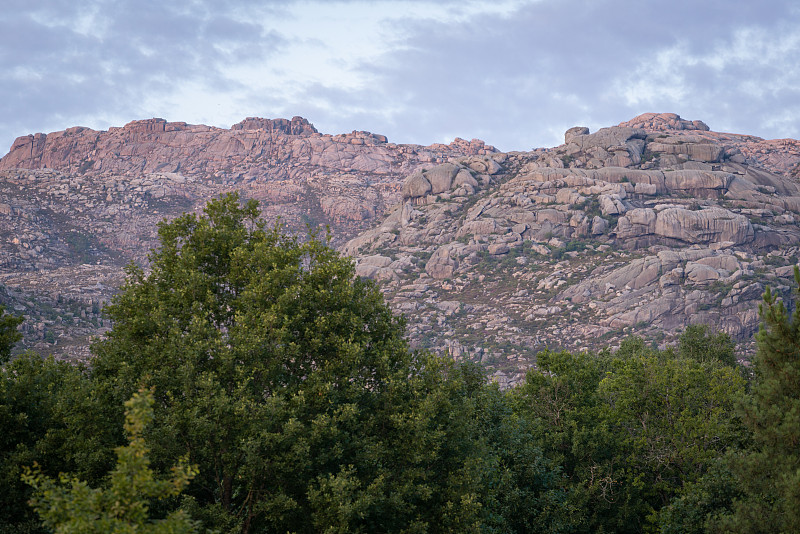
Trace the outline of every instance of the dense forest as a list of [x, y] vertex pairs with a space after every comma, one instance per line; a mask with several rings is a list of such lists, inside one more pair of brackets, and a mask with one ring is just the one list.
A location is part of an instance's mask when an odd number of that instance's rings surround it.
[[7, 314], [0, 317], [0, 533], [151, 533], [548, 532], [800, 532], [800, 316], [767, 291], [759, 311], [762, 321], [752, 362], [740, 364], [730, 337], [699, 325], [687, 328], [676, 346], [660, 350], [635, 337], [597, 353], [541, 352], [522, 386], [505, 391], [487, 382], [479, 364], [451, 361], [408, 347], [403, 319], [392, 314], [374, 283], [355, 278], [353, 263], [328, 247], [323, 235], [300, 239], [259, 220], [257, 203], [230, 195], [209, 203], [201, 215], [188, 214], [159, 225], [160, 246], [151, 253], [149, 271], [130, 266], [127, 281], [105, 312], [114, 328], [93, 345], [91, 365], [77, 365], [30, 353], [10, 357], [20, 319]]

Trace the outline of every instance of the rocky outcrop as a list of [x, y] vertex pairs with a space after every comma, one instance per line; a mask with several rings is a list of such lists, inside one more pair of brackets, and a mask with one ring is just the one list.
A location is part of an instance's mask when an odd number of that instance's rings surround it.
[[0, 301], [29, 317], [26, 344], [83, 355], [88, 337], [108, 327], [98, 312], [121, 276], [121, 266], [130, 259], [144, 265], [158, 219], [197, 209], [207, 200], [232, 189], [261, 201], [264, 215], [298, 229], [328, 223], [336, 245], [356, 260], [356, 275], [376, 280], [397, 312], [407, 314], [411, 344], [482, 363], [500, 384], [514, 384], [542, 348], [590, 349], [615, 344], [632, 332], [662, 345], [670, 343], [688, 323], [707, 322], [735, 336], [746, 352], [758, 323], [757, 304], [766, 285], [789, 300], [793, 268], [800, 254], [800, 186], [789, 173], [800, 164], [800, 151], [795, 140], [766, 141], [750, 136], [712, 132], [702, 121], [687, 121], [673, 114], [645, 114], [626, 123], [592, 132], [581, 126], [566, 131], [564, 146], [502, 155], [481, 141], [457, 139], [449, 145], [394, 145], [381, 135], [358, 131], [339, 135], [320, 134], [306, 119], [246, 119], [229, 130], [153, 119], [102, 132], [79, 128], [21, 138], [0, 164], [0, 218], [0, 282], [7, 284]]
[[746, 217], [740, 214], [735, 214], [726, 209], [717, 207], [709, 207], [702, 210], [694, 211], [681, 208], [668, 208], [659, 212], [656, 219], [654, 231], [656, 235], [674, 239], [691, 244], [706, 244], [723, 242], [741, 245], [752, 241], [754, 234], [753, 227]]
[[[291, 120], [283, 119], [269, 119], [254, 117], [249, 117], [236, 124], [232, 125], [230, 130], [261, 130], [268, 131], [272, 134], [277, 133], [281, 133], [287, 135], [309, 135], [319, 133], [313, 125], [304, 118], [295, 115]], [[387, 142], [384, 137], [381, 142]]]
[[494, 157], [463, 158], [436, 166], [428, 170], [422, 169], [409, 176], [403, 183], [402, 191], [404, 199], [418, 205], [437, 201], [442, 194], [446, 198], [457, 196], [473, 195], [475, 191], [492, 183], [494, 177], [502, 174], [503, 168], [499, 161], [505, 161], [505, 155], [498, 155]]
[[[391, 273], [364, 274], [378, 280], [392, 306], [409, 315], [410, 336], [414, 343], [462, 358], [480, 360], [502, 384], [514, 384], [543, 348], [591, 349], [614, 344], [633, 331], [660, 344], [670, 343], [690, 323], [708, 323], [733, 335], [746, 351], [758, 326], [757, 306], [766, 285], [790, 299], [791, 271], [800, 254], [800, 195], [795, 181], [754, 164], [745, 154], [745, 137], [713, 132], [701, 121], [686, 121], [673, 114], [648, 114], [627, 123], [592, 133], [580, 126], [566, 131], [564, 145], [547, 150], [454, 160], [445, 166], [422, 169], [406, 178], [402, 201], [380, 225], [349, 242], [343, 249], [360, 261], [376, 253], [404, 265]], [[461, 176], [475, 180], [470, 189], [458, 183]], [[500, 170], [487, 172], [494, 162]]]
[[698, 120], [690, 121], [682, 119], [679, 115], [672, 113], [644, 113], [629, 121], [622, 123], [618, 126], [623, 127], [637, 128], [652, 132], [666, 131], [671, 132], [687, 130], [694, 131], [710, 131], [709, 127], [702, 121]]
[[[362, 131], [336, 135], [321, 134], [305, 118], [266, 119], [250, 117], [227, 129], [152, 119], [134, 122], [104, 132], [78, 127], [48, 134], [19, 137], [0, 164], [0, 220], [0, 276], [8, 275], [10, 305], [20, 307], [39, 327], [26, 332], [27, 347], [47, 341], [47, 352], [75, 351], [83, 356], [91, 327], [100, 329], [98, 303], [109, 299], [117, 283], [104, 285], [97, 295], [87, 291], [88, 303], [78, 307], [95, 311], [85, 317], [75, 316], [68, 322], [58, 322], [48, 314], [73, 284], [69, 275], [49, 277], [47, 273], [109, 268], [122, 280], [122, 268], [129, 260], [145, 266], [149, 249], [155, 245], [157, 222], [200, 207], [208, 200], [229, 191], [239, 191], [243, 197], [260, 200], [264, 217], [300, 232], [325, 225], [330, 227], [334, 244], [340, 244], [371, 225], [402, 198], [402, 181], [415, 171], [442, 167], [430, 175], [440, 189], [478, 186], [470, 174], [453, 177], [446, 164], [447, 160], [486, 156], [496, 150], [479, 140], [422, 146], [389, 143], [385, 136]], [[360, 274], [391, 281], [402, 264], [375, 265], [368, 262], [359, 266]], [[466, 173], [467, 166], [452, 164]]]
[[338, 135], [321, 134], [305, 119], [298, 117], [291, 119], [263, 119], [250, 117], [228, 129], [154, 119], [134, 121], [122, 127], [99, 132], [81, 126], [54, 133], [29, 135], [18, 138], [7, 155], [0, 160], [0, 170], [17, 169], [53, 169], [68, 173], [107, 173], [120, 174], [162, 172], [177, 172], [187, 176], [222, 179], [291, 178], [292, 168], [307, 165], [344, 171], [355, 171], [382, 174], [407, 173], [422, 163], [439, 162], [452, 157], [492, 153], [497, 150], [479, 140], [468, 142], [457, 140], [449, 145], [437, 144], [429, 147], [390, 144], [385, 136], [359, 131]]
[[[720, 159], [733, 163], [757, 165], [773, 173], [781, 175], [789, 175], [794, 167], [800, 163], [800, 141], [792, 139], [765, 140], [756, 136], [716, 132], [711, 131], [703, 121], [688, 121], [673, 113], [645, 113], [629, 121], [619, 124], [620, 127], [639, 128], [647, 131], [652, 134], [652, 138], [660, 142], [665, 139], [672, 139], [671, 144], [680, 145], [683, 136], [704, 140], [701, 145], [713, 144], [725, 147]], [[692, 149], [702, 151], [715, 150], [705, 146]], [[704, 162], [714, 153], [709, 152]], [[680, 150], [674, 147], [666, 150]], [[688, 138], [683, 144], [689, 144]]]
[[639, 208], [629, 211], [618, 220], [616, 236], [621, 239], [639, 238], [645, 236], [655, 236], [663, 239], [651, 241], [666, 244], [707, 244], [725, 242], [740, 245], [751, 242], [754, 237], [754, 228], [746, 217], [718, 207], [710, 207], [700, 210], [689, 210], [683, 207], [667, 207], [658, 211], [651, 208]]

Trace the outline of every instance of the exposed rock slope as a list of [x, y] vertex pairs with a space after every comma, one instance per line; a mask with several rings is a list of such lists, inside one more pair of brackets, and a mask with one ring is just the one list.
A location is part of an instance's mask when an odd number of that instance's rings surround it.
[[395, 309], [407, 313], [413, 342], [492, 365], [500, 380], [513, 381], [542, 347], [576, 348], [611, 343], [633, 330], [663, 344], [690, 322], [707, 322], [721, 327], [746, 344], [757, 326], [756, 307], [765, 284], [786, 291], [800, 244], [799, 143], [794, 140], [765, 140], [751, 136], [713, 132], [701, 121], [686, 121], [673, 114], [645, 114], [628, 122], [592, 133], [579, 127], [568, 130], [564, 146], [505, 155], [477, 140], [427, 146], [390, 144], [383, 136], [360, 131], [342, 135], [320, 134], [306, 119], [247, 119], [229, 129], [153, 120], [136, 121], [103, 133], [84, 128], [20, 137], [0, 165], [0, 302], [29, 318], [24, 325], [26, 345], [75, 357], [85, 357], [88, 337], [108, 327], [99, 311], [123, 278], [122, 266], [129, 261], [144, 262], [159, 220], [199, 208], [209, 199], [231, 190], [262, 201], [264, 215], [301, 230], [306, 224], [331, 224], [335, 242], [357, 258], [359, 275], [378, 279]]
[[710, 132], [704, 123], [684, 121], [674, 114], [646, 114], [622, 125], [590, 133], [585, 127], [568, 130], [564, 145], [549, 150], [462, 158], [409, 176], [403, 187], [404, 200], [381, 225], [350, 241], [343, 249], [357, 257], [359, 274], [379, 280], [392, 305], [409, 316], [411, 336], [417, 343], [461, 357], [481, 360], [494, 368], [500, 381], [514, 381], [544, 347], [576, 349], [612, 344], [631, 331], [663, 344], [691, 323], [709, 323], [728, 332], [746, 347], [757, 327], [757, 306], [766, 285], [786, 293], [800, 246], [800, 188], [795, 177], [780, 174], [796, 167], [800, 159], [794, 139], [774, 144], [755, 138]]
[[401, 198], [402, 179], [422, 166], [432, 166], [458, 156], [493, 153], [495, 149], [477, 140], [427, 146], [392, 144], [383, 136], [361, 131], [340, 135], [320, 134], [307, 120], [297, 117], [291, 120], [248, 118], [229, 129], [169, 122], [159, 119], [138, 121], [104, 132], [78, 127], [59, 132], [19, 137], [0, 163], [0, 285], [0, 303], [30, 318], [24, 323], [26, 344], [50, 351], [86, 354], [86, 336], [106, 327], [98, 311], [123, 278], [122, 268], [129, 260], [144, 264], [148, 250], [154, 245], [157, 221], [200, 208], [210, 199], [237, 189], [243, 197], [260, 199], [265, 217], [281, 220], [300, 232], [307, 225], [330, 224], [335, 243], [342, 243], [370, 225]]

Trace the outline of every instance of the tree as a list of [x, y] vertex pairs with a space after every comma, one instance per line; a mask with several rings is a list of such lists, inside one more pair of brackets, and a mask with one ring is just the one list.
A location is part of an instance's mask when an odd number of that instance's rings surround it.
[[727, 448], [738, 443], [741, 429], [735, 407], [744, 390], [744, 381], [736, 369], [704, 356], [698, 360], [681, 357], [671, 350], [659, 351], [647, 346], [637, 337], [624, 340], [617, 352], [604, 351], [599, 355], [543, 352], [537, 356], [537, 369], [529, 372], [523, 385], [515, 393], [518, 413], [531, 418], [537, 429], [534, 433], [545, 455], [562, 464], [569, 481], [569, 503], [573, 510], [572, 529], [581, 532], [633, 532], [652, 531], [657, 528], [659, 511], [682, 493], [685, 486], [700, 479]]
[[129, 445], [117, 448], [117, 466], [110, 475], [110, 484], [108, 488], [93, 489], [77, 478], [62, 474], [58, 482], [44, 475], [37, 464], [25, 470], [22, 479], [37, 491], [30, 502], [48, 528], [59, 534], [79, 533], [84, 534], [129, 534], [138, 533], [161, 534], [188, 534], [197, 532], [197, 525], [181, 510], [169, 514], [166, 518], [159, 520], [149, 520], [149, 499], [163, 499], [176, 496], [182, 491], [194, 475], [194, 468], [189, 466], [183, 461], [173, 468], [171, 478], [157, 481], [151, 468], [143, 432], [152, 419], [154, 398], [151, 391], [141, 390], [125, 403], [126, 409], [125, 430], [129, 439]]
[[[732, 466], [743, 495], [734, 501], [732, 513], [721, 515], [721, 519], [713, 524], [713, 529], [723, 532], [742, 532], [757, 533], [778, 532], [787, 533], [800, 531], [800, 306], [790, 314], [785, 304], [767, 288], [760, 306], [761, 327], [757, 335], [757, 349], [753, 364], [755, 377], [751, 395], [743, 407], [744, 422], [753, 435], [753, 442], [749, 448], [734, 456]], [[800, 271], [795, 267], [795, 299], [800, 298]]]
[[615, 499], [616, 488], [614, 459], [618, 438], [608, 427], [605, 413], [607, 409], [598, 393], [598, 388], [608, 365], [607, 359], [593, 354], [543, 351], [537, 355], [537, 367], [529, 371], [523, 384], [510, 393], [517, 416], [528, 421], [531, 428], [532, 441], [541, 448], [545, 456], [561, 467], [568, 481], [568, 506], [572, 513], [566, 515], [568, 525], [576, 532], [603, 532], [609, 516], [616, 510]]
[[24, 317], [18, 316], [14, 316], [5, 312], [5, 308], [0, 305], [0, 366], [9, 360], [12, 348], [18, 341], [22, 339], [22, 335], [18, 330], [18, 326], [24, 321]]
[[258, 218], [258, 206], [253, 200], [242, 205], [235, 194], [208, 203], [202, 215], [188, 214], [159, 226], [160, 247], [150, 255], [151, 271], [129, 267], [127, 281], [107, 311], [114, 324], [106, 339], [95, 344], [92, 377], [97, 395], [111, 411], [142, 384], [153, 387], [156, 403], [149, 443], [154, 466], [166, 468], [187, 452], [200, 470], [187, 489], [186, 508], [209, 527], [233, 531], [355, 532], [362, 531], [417, 531], [480, 524], [482, 478], [464, 473], [458, 484], [444, 466], [459, 465], [476, 449], [468, 442], [443, 446], [439, 438], [458, 429], [449, 424], [442, 362], [428, 354], [410, 352], [404, 338], [404, 322], [392, 314], [374, 283], [355, 278], [353, 265], [312, 234], [306, 242], [283, 233], [279, 227], [269, 229]]
[[27, 505], [32, 489], [21, 481], [22, 466], [38, 462], [44, 472], [54, 476], [61, 472], [73, 472], [94, 484], [99, 483], [114, 463], [113, 447], [122, 442], [120, 424], [105, 419], [102, 407], [95, 404], [85, 367], [43, 357], [31, 352], [24, 352], [0, 368], [0, 480], [3, 490], [0, 494], [0, 532], [40, 532], [34, 511]]
[[685, 487], [701, 478], [725, 451], [740, 443], [741, 427], [736, 408], [745, 391], [745, 383], [737, 369], [710, 358], [688, 359], [665, 352], [613, 361], [613, 370], [600, 384], [599, 391], [608, 404], [607, 421], [620, 440], [618, 463], [621, 486], [618, 501], [632, 512], [625, 529], [621, 525], [614, 530], [619, 532], [655, 528], [660, 510], [683, 493]]
[[714, 332], [706, 325], [689, 325], [679, 338], [678, 351], [681, 357], [701, 361], [717, 361], [732, 366], [736, 365], [735, 343], [726, 332]]

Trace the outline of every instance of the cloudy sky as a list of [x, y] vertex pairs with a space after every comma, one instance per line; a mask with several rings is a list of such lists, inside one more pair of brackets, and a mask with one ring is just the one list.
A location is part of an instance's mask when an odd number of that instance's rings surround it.
[[793, 0], [550, 0], [433, 1], [151, 0], [38, 0], [34, 2], [5, 2], [0, 14], [0, 153], [5, 153], [17, 136], [80, 125], [100, 129], [150, 117], [227, 127], [248, 116], [279, 117], [305, 116], [325, 134], [365, 130], [387, 135], [390, 141], [425, 144], [451, 141], [454, 137], [481, 138], [505, 151], [559, 145], [567, 128], [580, 124], [594, 129], [619, 123], [644, 112], [675, 112], [687, 119], [703, 119], [713, 130], [752, 134], [767, 138], [800, 137], [800, 3]]

